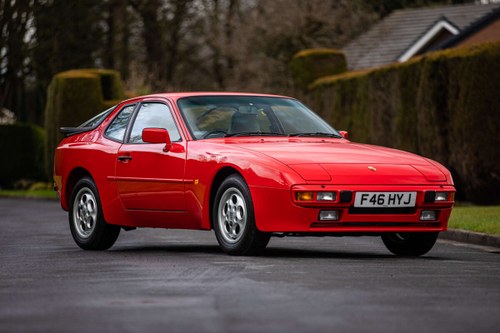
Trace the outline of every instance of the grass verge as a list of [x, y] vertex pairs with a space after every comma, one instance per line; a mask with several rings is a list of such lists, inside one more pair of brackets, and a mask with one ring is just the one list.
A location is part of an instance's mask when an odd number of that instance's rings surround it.
[[57, 194], [54, 190], [48, 189], [38, 189], [34, 190], [0, 190], [0, 197], [21, 198], [25, 198], [46, 199], [58, 199]]
[[500, 235], [500, 206], [465, 206], [458, 205], [453, 208], [448, 226], [449, 228], [460, 229], [496, 235]]

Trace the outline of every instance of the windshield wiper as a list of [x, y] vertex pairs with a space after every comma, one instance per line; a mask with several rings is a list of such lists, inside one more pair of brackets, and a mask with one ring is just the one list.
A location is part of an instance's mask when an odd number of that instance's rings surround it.
[[254, 132], [240, 132], [227, 134], [223, 137], [247, 136], [285, 136], [285, 134], [276, 132], [268, 132], [256, 131]]
[[291, 137], [325, 137], [338, 138], [342, 138], [342, 136], [337, 134], [332, 133], [316, 132], [311, 132], [309, 133], [293, 133], [288, 135]]

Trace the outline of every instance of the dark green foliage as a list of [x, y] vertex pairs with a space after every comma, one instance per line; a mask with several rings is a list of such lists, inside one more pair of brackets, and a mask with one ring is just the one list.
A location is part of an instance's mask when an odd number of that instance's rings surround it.
[[452, 171], [458, 191], [458, 198], [481, 204], [500, 203], [500, 195], [500, 112], [500, 43], [492, 43], [479, 46], [441, 51], [401, 64], [397, 64], [362, 72], [353, 72], [319, 79], [310, 87], [319, 113], [337, 128], [351, 131], [350, 138], [355, 141], [384, 145], [411, 151], [441, 162]]
[[453, 169], [457, 185], [464, 189], [469, 197], [481, 203], [500, 203], [500, 75], [500, 42], [488, 48], [480, 49], [472, 49], [470, 58], [459, 54], [451, 55], [448, 70], [448, 108], [450, 123], [448, 134], [449, 140], [449, 162]]
[[73, 70], [60, 73], [54, 76], [48, 89], [47, 102], [45, 113], [46, 145], [46, 151], [47, 171], [50, 177], [53, 167], [53, 157], [55, 149], [62, 137], [59, 131], [59, 127], [69, 127], [78, 126], [100, 112], [117, 103], [117, 100], [124, 99], [124, 89], [118, 72], [113, 70], [97, 69], [86, 69], [84, 70]]
[[[120, 75], [117, 71], [113, 70], [105, 69], [89, 69], [83, 71], [97, 74], [100, 78], [101, 82], [102, 92], [103, 101], [106, 102], [110, 100], [122, 100], [125, 94], [123, 84], [121, 80]], [[79, 70], [80, 72], [83, 70]]]
[[347, 70], [346, 60], [344, 54], [340, 51], [332, 49], [308, 49], [298, 53], [291, 59], [290, 66], [294, 79], [295, 84], [302, 89], [307, 89], [308, 85], [318, 78], [329, 75], [341, 74]]
[[21, 179], [30, 180], [46, 180], [44, 153], [44, 141], [45, 139], [43, 129], [35, 125], [18, 123], [11, 125], [0, 125], [0, 153], [3, 162], [0, 165], [0, 186], [12, 186], [16, 181]]

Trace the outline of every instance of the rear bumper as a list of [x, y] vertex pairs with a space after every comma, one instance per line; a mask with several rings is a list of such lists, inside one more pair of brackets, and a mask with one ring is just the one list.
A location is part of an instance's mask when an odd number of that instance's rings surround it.
[[[444, 191], [455, 192], [454, 186], [386, 186], [373, 185], [369, 186], [334, 186], [336, 191], [353, 191], [351, 202], [315, 203], [300, 206], [294, 203], [292, 190], [275, 189], [259, 187], [251, 187], [252, 198], [254, 203], [256, 223], [258, 229], [264, 232], [290, 233], [347, 234], [374, 234], [388, 232], [438, 232], [446, 230], [453, 203], [452, 201], [432, 203], [425, 203], [425, 191]], [[404, 209], [382, 210], [373, 209], [367, 210], [354, 209], [353, 204], [356, 191], [417, 191], [416, 207]], [[337, 210], [340, 218], [336, 221], [319, 221], [320, 210]], [[437, 215], [436, 219], [431, 221], [420, 221], [422, 210], [429, 210], [436, 211]], [[319, 187], [331, 190], [333, 186], [309, 185], [303, 185], [304, 189]]]

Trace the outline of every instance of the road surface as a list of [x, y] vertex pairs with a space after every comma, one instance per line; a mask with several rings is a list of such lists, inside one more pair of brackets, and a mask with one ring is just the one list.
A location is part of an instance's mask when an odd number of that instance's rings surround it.
[[106, 252], [88, 252], [78, 249], [70, 236], [66, 213], [53, 201], [0, 199], [0, 332], [321, 332], [495, 332], [500, 328], [500, 253], [496, 249], [475, 247], [440, 241], [429, 254], [420, 258], [398, 258], [388, 252], [378, 237], [340, 238], [296, 238], [272, 239], [264, 257], [236, 257], [225, 255], [219, 250], [212, 232], [150, 229], [122, 232], [116, 244]]

